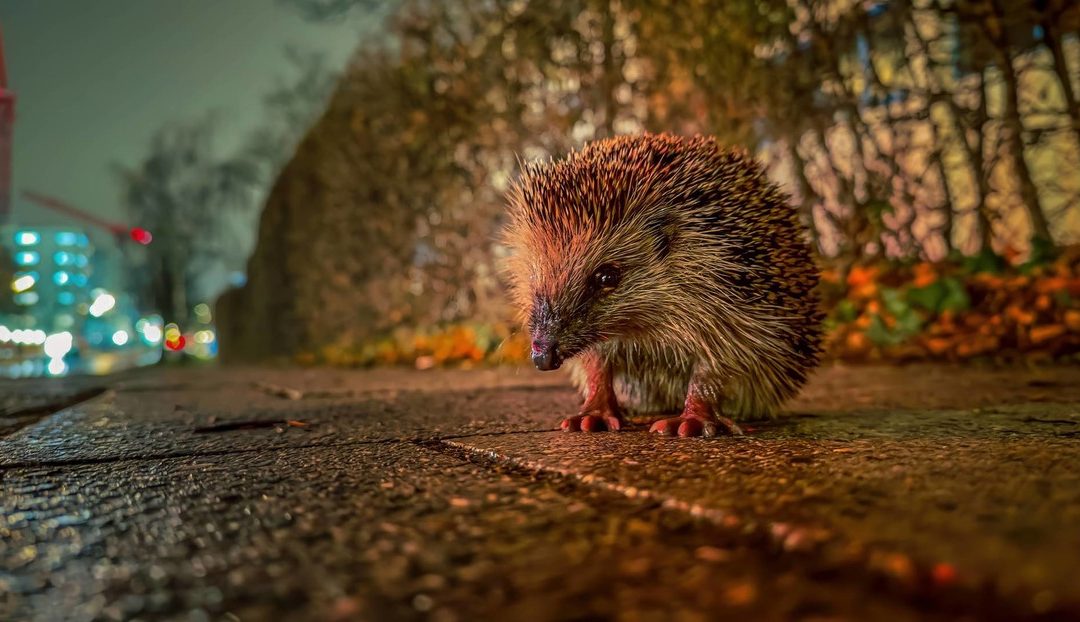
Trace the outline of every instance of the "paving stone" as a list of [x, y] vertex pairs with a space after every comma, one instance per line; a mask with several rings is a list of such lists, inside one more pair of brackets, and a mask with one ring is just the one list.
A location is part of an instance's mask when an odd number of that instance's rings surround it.
[[[945, 367], [877, 368], [830, 367], [819, 372], [782, 420], [750, 424], [746, 438], [664, 439], [643, 432], [570, 434], [553, 431], [560, 417], [574, 413], [579, 400], [561, 375], [499, 370], [445, 372], [260, 369], [153, 369], [106, 379], [109, 391], [55, 413], [48, 407], [0, 437], [0, 619], [266, 619], [359, 620], [808, 619], [1080, 619], [1080, 556], [1080, 368], [1004, 370]], [[0, 383], [0, 395], [78, 395], [89, 379]]]
[[1, 486], [0, 617], [39, 619], [215, 618], [230, 613], [241, 619], [439, 619], [705, 619], [733, 615], [759, 619], [841, 615], [861, 619], [917, 619], [919, 609], [876, 593], [858, 576], [839, 582], [813, 576], [818, 568], [759, 548], [709, 524], [602, 491], [475, 464], [437, 449], [404, 442], [374, 447], [286, 449], [259, 454], [144, 460], [60, 468], [27, 468], [5, 472]]

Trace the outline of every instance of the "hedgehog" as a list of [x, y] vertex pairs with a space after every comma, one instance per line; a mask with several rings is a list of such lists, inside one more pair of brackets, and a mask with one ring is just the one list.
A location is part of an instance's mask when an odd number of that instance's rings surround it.
[[561, 159], [524, 164], [508, 195], [508, 217], [502, 242], [511, 250], [505, 267], [513, 301], [531, 338], [531, 358], [538, 370], [556, 370], [565, 363], [584, 400], [579, 413], [560, 422], [562, 431], [616, 431], [628, 428], [627, 414], [660, 414], [649, 430], [663, 435], [684, 437], [742, 433], [736, 421], [773, 417], [781, 404], [795, 394], [819, 360], [823, 319], [816, 290], [818, 273], [798, 214], [779, 187], [768, 180], [763, 167], [744, 151], [721, 147], [713, 137], [646, 134], [597, 140]]

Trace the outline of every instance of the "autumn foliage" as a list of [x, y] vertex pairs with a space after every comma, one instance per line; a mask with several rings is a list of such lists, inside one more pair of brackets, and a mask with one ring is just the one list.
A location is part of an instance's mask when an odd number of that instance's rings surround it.
[[[1076, 360], [1080, 357], [1080, 245], [1066, 248], [1056, 259], [1032, 261], [1013, 266], [994, 254], [940, 263], [878, 263], [853, 266], [845, 272], [831, 268], [823, 270], [821, 288], [828, 314], [827, 359], [854, 363], [930, 361], [1007, 363]], [[400, 329], [356, 348], [331, 347], [299, 356], [299, 363], [349, 366], [404, 365], [425, 369], [440, 366], [470, 366], [490, 364], [525, 364], [528, 360], [528, 339], [516, 326], [508, 323], [494, 325], [460, 324], [424, 329]]]
[[829, 355], [836, 359], [861, 362], [879, 360], [897, 362], [921, 360], [956, 361], [983, 359], [998, 362], [1061, 360], [1080, 354], [1080, 247], [1070, 247], [1052, 262], [1004, 266], [1001, 259], [990, 255], [965, 261], [903, 265], [867, 265], [851, 268], [844, 279], [835, 271], [824, 272], [822, 287], [830, 308]]

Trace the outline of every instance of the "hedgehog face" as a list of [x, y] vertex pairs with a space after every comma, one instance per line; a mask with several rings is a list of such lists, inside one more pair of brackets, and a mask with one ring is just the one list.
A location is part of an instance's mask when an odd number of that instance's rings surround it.
[[[532, 358], [538, 369], [545, 370], [557, 369], [563, 361], [606, 340], [632, 337], [649, 330], [662, 314], [661, 306], [670, 288], [664, 267], [670, 240], [659, 241], [655, 230], [628, 224], [604, 233], [588, 227], [565, 236], [542, 235], [544, 242], [522, 249], [528, 259], [530, 276], [522, 291], [532, 343]], [[549, 244], [549, 240], [559, 240], [558, 244]]]

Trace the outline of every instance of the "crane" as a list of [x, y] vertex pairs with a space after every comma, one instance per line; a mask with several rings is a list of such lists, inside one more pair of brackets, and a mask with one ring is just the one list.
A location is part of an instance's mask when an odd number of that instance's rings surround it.
[[[9, 88], [4, 55], [2, 32], [0, 32], [0, 225], [5, 224], [10, 217], [11, 197], [11, 151], [14, 122], [15, 93]], [[57, 198], [25, 190], [22, 195], [27, 199], [43, 207], [106, 230], [116, 238], [119, 244], [126, 234], [134, 241], [144, 245], [151, 243], [152, 237], [149, 231], [139, 227], [128, 228], [124, 225], [112, 223], [76, 208]]]
[[6, 67], [4, 59], [2, 33], [0, 33], [0, 225], [5, 224], [9, 217], [11, 202], [11, 151], [14, 121], [15, 94], [8, 86]]
[[146, 229], [139, 227], [129, 227], [125, 225], [111, 222], [72, 206], [61, 199], [33, 191], [23, 190], [22, 197], [40, 206], [102, 229], [114, 236], [119, 247], [124, 240], [125, 236], [142, 245], [148, 245], [152, 240], [152, 234]]

